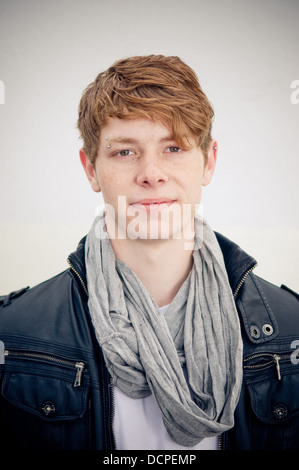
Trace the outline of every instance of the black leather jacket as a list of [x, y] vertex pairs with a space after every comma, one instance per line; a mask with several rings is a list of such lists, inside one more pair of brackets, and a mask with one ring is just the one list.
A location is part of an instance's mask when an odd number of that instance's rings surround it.
[[[70, 268], [55, 277], [31, 289], [27, 288], [0, 298], [0, 441], [2, 449], [114, 449], [114, 442], [112, 425], [113, 407], [113, 390], [88, 312], [83, 239], [76, 250], [69, 258]], [[256, 262], [236, 245], [222, 236], [216, 234], [223, 252], [230, 283], [240, 317], [244, 346], [244, 377], [242, 390], [235, 416], [235, 427], [220, 438], [220, 448], [237, 450], [246, 449], [299, 449], [299, 358], [299, 319], [298, 296], [286, 288], [279, 288], [255, 276], [252, 272]]]

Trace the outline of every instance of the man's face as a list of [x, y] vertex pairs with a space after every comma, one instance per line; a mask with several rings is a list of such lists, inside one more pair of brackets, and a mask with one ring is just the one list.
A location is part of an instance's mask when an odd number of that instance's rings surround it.
[[81, 160], [94, 191], [102, 191], [104, 202], [111, 208], [110, 215], [110, 223], [114, 218], [115, 225], [114, 229], [108, 227], [110, 234], [126, 231], [130, 238], [154, 239], [180, 237], [183, 231], [192, 228], [196, 206], [200, 204], [202, 186], [210, 182], [215, 165], [216, 155], [211, 143], [207, 164], [205, 166], [202, 152], [193, 139], [189, 139], [192, 148], [185, 150], [179, 147], [174, 140], [170, 129], [161, 123], [145, 119], [130, 120], [115, 118], [110, 118], [108, 122], [102, 129], [98, 153], [93, 167], [81, 151]]

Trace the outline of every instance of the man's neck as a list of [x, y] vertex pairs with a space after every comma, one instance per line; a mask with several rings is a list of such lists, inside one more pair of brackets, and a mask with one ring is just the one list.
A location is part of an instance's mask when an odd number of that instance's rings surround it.
[[193, 263], [193, 251], [186, 248], [184, 240], [139, 240], [121, 240], [113, 239], [111, 242], [116, 258], [126, 263], [135, 273], [148, 291], [152, 298], [159, 307], [170, 304], [173, 299], [188, 276]]

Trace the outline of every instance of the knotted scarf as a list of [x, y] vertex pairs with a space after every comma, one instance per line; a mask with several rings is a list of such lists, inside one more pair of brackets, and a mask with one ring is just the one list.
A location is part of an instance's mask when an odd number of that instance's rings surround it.
[[[205, 437], [220, 435], [234, 426], [234, 411], [238, 401], [242, 379], [242, 343], [238, 316], [229, 284], [221, 250], [213, 231], [205, 221], [196, 222], [195, 236], [202, 238], [193, 251], [193, 267], [165, 314], [161, 312], [138, 277], [124, 262], [116, 259], [109, 237], [100, 235], [105, 233], [105, 220], [103, 214], [96, 218], [87, 236], [85, 253], [89, 296], [88, 305], [98, 341], [102, 349], [106, 364], [114, 385], [132, 398], [139, 399], [152, 393], [160, 409], [164, 425], [173, 440], [183, 446], [194, 446]], [[203, 229], [199, 230], [197, 225], [203, 223]]]

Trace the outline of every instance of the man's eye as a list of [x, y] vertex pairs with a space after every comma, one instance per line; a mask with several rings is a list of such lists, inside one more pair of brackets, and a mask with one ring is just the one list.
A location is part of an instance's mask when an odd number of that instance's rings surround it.
[[177, 153], [181, 151], [181, 148], [175, 146], [172, 146], [168, 147], [166, 151], [172, 153]]
[[134, 153], [130, 150], [124, 149], [126, 150], [122, 150], [118, 152], [117, 153], [116, 155], [118, 156], [125, 157], [133, 154]]

